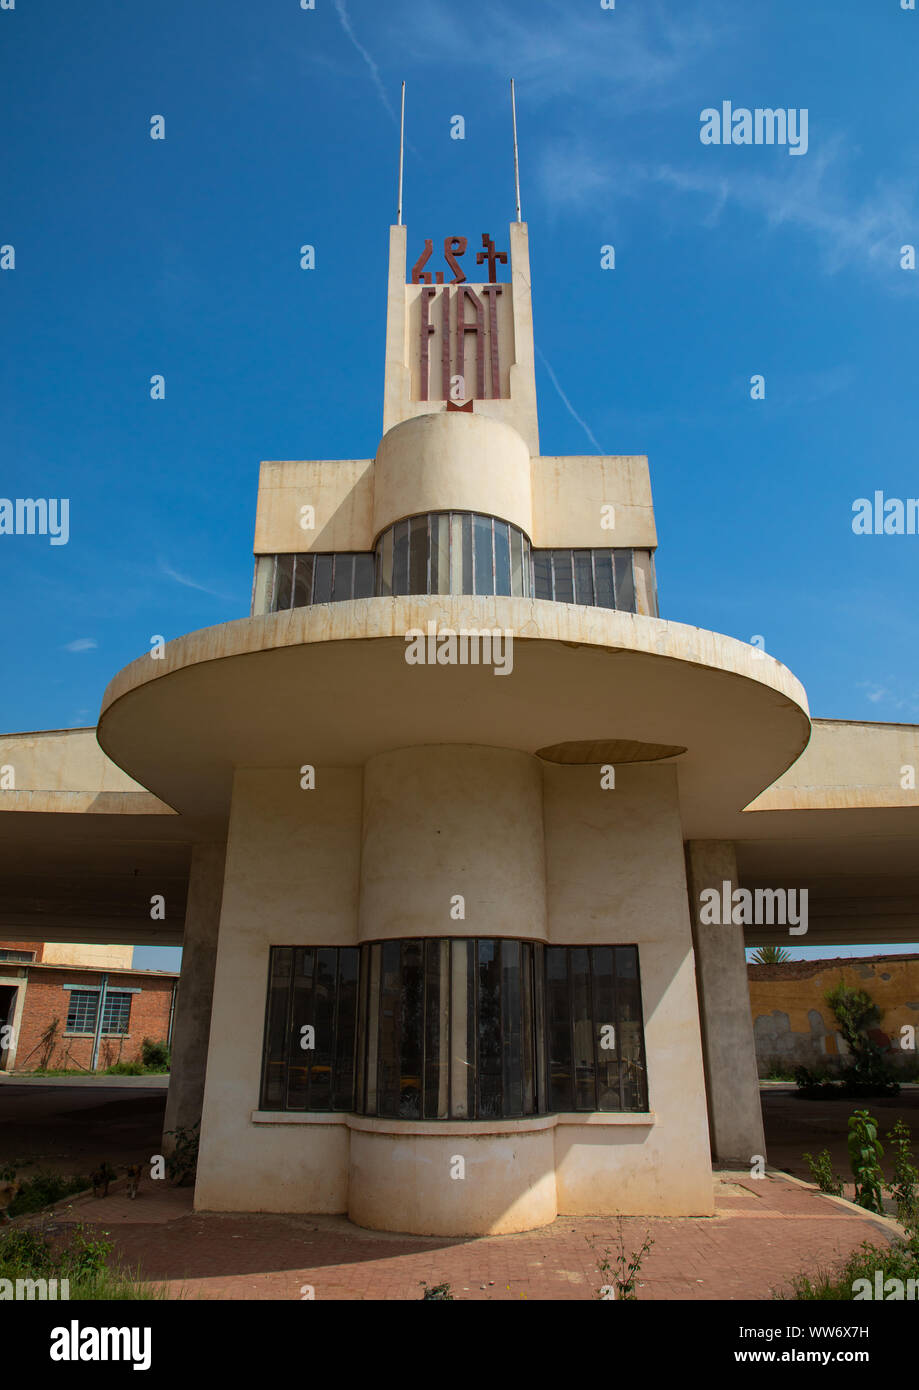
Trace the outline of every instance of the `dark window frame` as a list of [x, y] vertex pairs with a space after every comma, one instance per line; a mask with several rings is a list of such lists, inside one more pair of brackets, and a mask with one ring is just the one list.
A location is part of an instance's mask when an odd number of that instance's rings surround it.
[[[550, 963], [550, 952], [565, 956], [566, 961], [569, 1068], [567, 1106], [559, 1108], [552, 1113], [647, 1113], [649, 1104], [646, 1042], [642, 1000], [639, 949], [636, 943], [600, 943], [588, 945], [546, 943], [546, 981]], [[589, 967], [589, 999], [593, 1044], [591, 1066], [594, 1106], [578, 1105], [575, 987], [575, 973], [570, 965], [574, 951], [586, 951]], [[620, 977], [616, 955], [620, 950], [633, 952], [634, 987], [632, 991], [637, 1007], [637, 1019], [628, 1021], [637, 1025], [639, 1043], [638, 1074], [631, 1081], [638, 1103], [626, 1105], [626, 1092], [629, 1081], [628, 1069], [634, 1063], [621, 1055], [623, 1010], [620, 994], [620, 980], [633, 978], [624, 974]], [[601, 1052], [599, 1032], [605, 1022], [614, 1024], [617, 1057], [619, 1106], [600, 1106], [600, 1081]], [[594, 969], [597, 953], [606, 950], [612, 951], [611, 986], [614, 1002], [614, 1019], [599, 1019], [594, 1016], [598, 990]], [[554, 1099], [551, 1002], [548, 987], [546, 991], [545, 1063], [550, 1105]]]
[[[115, 990], [106, 990], [103, 1008], [101, 1034], [105, 1036], [125, 1036], [129, 1034], [132, 997], [132, 992]], [[124, 1026], [112, 1027], [114, 1013], [117, 1004], [118, 1016], [115, 1022], [123, 1022]]]
[[[409, 1122], [501, 1121], [555, 1114], [647, 1113], [649, 1107], [646, 1046], [638, 945], [631, 943], [556, 944], [524, 937], [437, 937], [386, 938], [353, 946], [271, 946], [269, 954], [259, 1105], [265, 1111], [356, 1114]], [[291, 1104], [298, 1034], [296, 986], [298, 953], [312, 953], [313, 1019], [318, 1018], [315, 999], [320, 953], [334, 953], [335, 963], [327, 1104], [313, 1104], [313, 1062], [309, 1064], [303, 1103]], [[483, 1010], [480, 986], [484, 946], [495, 947], [492, 969], [498, 978], [497, 1064], [485, 1075], [482, 1070]], [[414, 1011], [416, 1100], [404, 1107], [406, 1063], [400, 1043], [406, 1021], [405, 953], [416, 955], [421, 992]], [[583, 953], [587, 963], [586, 1017], [577, 1018], [573, 953]], [[554, 1029], [567, 1030], [567, 1081], [564, 1096], [558, 1093]], [[272, 1056], [274, 984], [286, 993], [279, 1033], [283, 1043]], [[339, 1037], [343, 959], [348, 963], [351, 1005], [342, 1042]], [[556, 993], [549, 986], [550, 965], [564, 961], [564, 1010], [560, 1019]], [[615, 1064], [601, 1054], [600, 1033], [605, 1022], [615, 1025]], [[579, 1060], [577, 1029], [590, 1024], [592, 1055]], [[397, 1041], [386, 1055], [384, 992], [391, 1007], [390, 1031]], [[510, 1064], [508, 1050], [515, 1031], [519, 1034], [519, 1067]], [[398, 960], [387, 990], [384, 952]], [[517, 976], [509, 977], [507, 960], [518, 955]], [[630, 1055], [622, 1055], [626, 1030], [632, 1035]], [[608, 952], [610, 962], [603, 976], [598, 964]], [[592, 1104], [580, 1103], [589, 1083]], [[616, 1067], [616, 1086], [610, 1086], [609, 1067]], [[276, 970], [287, 952], [286, 974]], [[337, 1074], [343, 1060], [346, 1085]], [[608, 989], [607, 1004], [601, 1003], [601, 989]], [[507, 1104], [511, 1087], [519, 1099]]]
[[[259, 1094], [259, 1109], [277, 1113], [354, 1113], [358, 1027], [357, 1009], [360, 991], [359, 946], [277, 945], [269, 948], [268, 971]], [[305, 1064], [302, 1059], [310, 1050], [300, 1048], [299, 1023], [294, 1023], [297, 1000], [297, 979], [305, 977], [306, 971], [297, 974], [298, 953], [312, 953], [312, 991], [311, 1012], [314, 1019], [318, 1017], [317, 987], [319, 952], [335, 952], [335, 968], [330, 1035], [327, 1047], [312, 1049], [330, 1057], [329, 1065], [315, 1060]], [[280, 1055], [272, 1056], [272, 1010], [276, 1003], [274, 985], [277, 965], [286, 951], [290, 953], [286, 982], [283, 987], [286, 993]], [[346, 1018], [344, 1039], [340, 1041], [343, 963], [353, 965], [352, 1014], [350, 1026]], [[327, 1070], [329, 1104], [313, 1105], [314, 1078], [320, 1095], [324, 1084], [312, 1073]], [[296, 1093], [294, 1079], [296, 1072], [305, 1072], [304, 1104], [290, 1104], [291, 1095]], [[274, 1070], [283, 1103], [272, 1104], [269, 1092], [275, 1085]], [[334, 1103], [344, 1094], [347, 1103]], [[347, 1045], [348, 1030], [350, 1034], [350, 1049]]]
[[[559, 602], [578, 604], [576, 556], [590, 555], [590, 603], [582, 606], [602, 607], [610, 610], [637, 613], [636, 552], [649, 555], [652, 592], [648, 598], [655, 617], [658, 611], [654, 551], [640, 547], [583, 547], [535, 548], [531, 550], [532, 579], [531, 590], [533, 597]], [[609, 584], [613, 600], [612, 605], [598, 602], [597, 564], [600, 559], [608, 569], [604, 578]], [[558, 591], [562, 568], [572, 597], [559, 597]], [[627, 592], [631, 603], [622, 602]]]
[[[98, 1018], [99, 992], [98, 987], [94, 989], [74, 989], [69, 991], [67, 1011], [64, 1034], [90, 1034], [95, 1033]], [[88, 1026], [80, 1026], [80, 1021], [89, 1016]], [[91, 1014], [88, 1015], [88, 1005], [92, 1005]], [[73, 1015], [74, 1021], [70, 1022]]]

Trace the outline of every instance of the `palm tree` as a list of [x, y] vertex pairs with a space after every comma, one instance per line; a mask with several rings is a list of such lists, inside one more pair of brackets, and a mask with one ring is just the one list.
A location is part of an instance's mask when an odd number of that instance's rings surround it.
[[762, 946], [754, 953], [752, 958], [754, 963], [771, 965], [781, 963], [790, 959], [790, 953], [785, 947], [774, 946]]

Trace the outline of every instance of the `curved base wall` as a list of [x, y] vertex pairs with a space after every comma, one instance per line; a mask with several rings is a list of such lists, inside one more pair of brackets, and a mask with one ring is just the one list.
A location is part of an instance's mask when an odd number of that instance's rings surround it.
[[418, 1126], [425, 1133], [413, 1133], [410, 1124], [400, 1125], [398, 1134], [376, 1129], [352, 1128], [348, 1215], [354, 1223], [371, 1229], [440, 1236], [503, 1234], [524, 1231], [551, 1223], [557, 1216], [554, 1144], [550, 1118], [546, 1117], [516, 1132], [483, 1133], [479, 1125], [470, 1125], [466, 1133], [451, 1124], [442, 1127], [450, 1133], [433, 1133], [431, 1124]]

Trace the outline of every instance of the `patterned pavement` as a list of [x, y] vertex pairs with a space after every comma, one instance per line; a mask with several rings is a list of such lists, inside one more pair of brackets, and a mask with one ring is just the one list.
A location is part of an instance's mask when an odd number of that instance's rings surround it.
[[[115, 1259], [150, 1281], [166, 1282], [169, 1296], [196, 1299], [269, 1299], [409, 1300], [423, 1297], [422, 1283], [448, 1283], [456, 1300], [594, 1300], [606, 1279], [596, 1268], [604, 1247], [618, 1253], [619, 1224], [615, 1218], [560, 1218], [549, 1227], [516, 1235], [451, 1239], [384, 1234], [362, 1230], [343, 1217], [193, 1212], [191, 1189], [175, 1189], [147, 1180], [133, 1202], [116, 1183], [107, 1198], [79, 1197], [57, 1211], [56, 1220], [100, 1225], [115, 1243]], [[774, 1171], [757, 1180], [744, 1173], [715, 1173], [716, 1214], [707, 1218], [623, 1218], [624, 1251], [630, 1256], [648, 1231], [655, 1242], [641, 1264], [638, 1297], [643, 1300], [724, 1300], [769, 1299], [796, 1275], [840, 1262], [865, 1239], [883, 1246], [893, 1226]]]

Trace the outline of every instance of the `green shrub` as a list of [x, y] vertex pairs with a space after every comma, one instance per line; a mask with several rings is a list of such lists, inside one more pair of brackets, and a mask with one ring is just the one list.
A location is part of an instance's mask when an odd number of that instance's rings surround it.
[[83, 1225], [77, 1225], [73, 1232], [70, 1241], [61, 1253], [60, 1260], [60, 1271], [62, 1275], [77, 1281], [96, 1278], [106, 1271], [108, 1258], [113, 1248], [112, 1243], [87, 1232]]
[[113, 1247], [110, 1241], [99, 1238], [94, 1229], [77, 1225], [62, 1231], [46, 1224], [29, 1227], [8, 1227], [0, 1229], [0, 1278], [63, 1278], [69, 1280], [69, 1297], [73, 1300], [150, 1300], [166, 1298], [165, 1285], [144, 1287], [140, 1272], [110, 1267], [108, 1263]]
[[181, 1127], [165, 1133], [174, 1137], [174, 1150], [166, 1156], [166, 1165], [168, 1176], [176, 1187], [188, 1184], [195, 1177], [198, 1155], [200, 1122], [191, 1127]]
[[876, 1246], [866, 1241], [853, 1253], [839, 1270], [820, 1270], [813, 1277], [804, 1273], [793, 1278], [790, 1294], [779, 1293], [774, 1297], [813, 1301], [811, 1300], [853, 1301], [853, 1284], [858, 1279], [868, 1279], [873, 1286], [876, 1271], [880, 1271], [883, 1279], [898, 1278], [905, 1284], [907, 1280], [919, 1278], [919, 1240], [912, 1236], [908, 1241], [896, 1241], [888, 1246]]
[[892, 1181], [886, 1187], [896, 1203], [898, 1218], [908, 1224], [914, 1224], [917, 1218], [916, 1188], [919, 1181], [919, 1171], [913, 1163], [909, 1131], [902, 1119], [898, 1118], [892, 1129], [888, 1132], [887, 1136], [894, 1158]]
[[44, 1233], [37, 1227], [27, 1228], [14, 1226], [0, 1227], [0, 1277], [15, 1277], [16, 1273], [27, 1270], [38, 1276], [54, 1271], [55, 1263], [50, 1244]]
[[118, 1075], [139, 1076], [145, 1074], [145, 1069], [142, 1063], [138, 1061], [121, 1061], [112, 1064], [104, 1070], [104, 1075]]
[[9, 1212], [10, 1217], [40, 1210], [76, 1193], [84, 1190], [90, 1186], [89, 1178], [82, 1175], [67, 1177], [54, 1173], [39, 1171], [31, 1179], [24, 1181], [21, 1190], [10, 1205]]
[[166, 1042], [161, 1040], [155, 1040], [145, 1037], [142, 1042], [142, 1058], [144, 1066], [152, 1070], [168, 1071], [171, 1059], [170, 1050]]
[[879, 1075], [873, 1080], [868, 1080], [864, 1072], [859, 1076], [854, 1068], [847, 1068], [836, 1080], [828, 1078], [825, 1073], [814, 1073], [802, 1066], [795, 1068], [794, 1078], [799, 1099], [864, 1099], [881, 1096], [892, 1096], [899, 1093], [900, 1087], [885, 1068], [883, 1075]]

